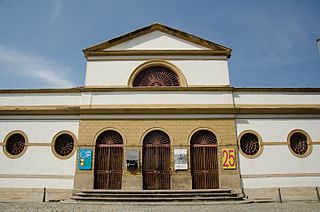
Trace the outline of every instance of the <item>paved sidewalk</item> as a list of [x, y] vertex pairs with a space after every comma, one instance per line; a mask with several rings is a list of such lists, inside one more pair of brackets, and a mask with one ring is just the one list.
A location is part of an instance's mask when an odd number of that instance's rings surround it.
[[278, 203], [261, 203], [239, 204], [205, 204], [198, 203], [194, 204], [190, 203], [183, 204], [179, 203], [175, 204], [167, 204], [163, 203], [159, 204], [146, 204], [128, 203], [102, 204], [95, 204], [73, 203], [54, 203], [48, 202], [44, 203], [32, 202], [0, 202], [0, 212], [8, 211], [12, 211], [16, 212], [23, 211], [42, 211], [46, 212], [57, 211], [117, 211], [125, 211], [129, 212], [140, 211], [153, 211], [176, 212], [181, 211], [186, 212], [190, 211], [194, 212], [207, 211], [221, 211], [225, 212], [240, 211], [260, 211], [258, 212], [270, 211], [274, 212], [279, 211], [294, 211], [299, 212], [316, 211], [320, 211], [320, 203], [316, 202], [300, 202]]

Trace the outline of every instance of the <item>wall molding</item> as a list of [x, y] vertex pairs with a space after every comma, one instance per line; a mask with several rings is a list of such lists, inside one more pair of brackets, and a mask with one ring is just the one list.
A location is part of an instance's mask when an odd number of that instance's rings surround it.
[[282, 174], [251, 174], [241, 175], [240, 174], [241, 178], [247, 179], [252, 178], [271, 178], [288, 177], [320, 177], [320, 173], [284, 173]]

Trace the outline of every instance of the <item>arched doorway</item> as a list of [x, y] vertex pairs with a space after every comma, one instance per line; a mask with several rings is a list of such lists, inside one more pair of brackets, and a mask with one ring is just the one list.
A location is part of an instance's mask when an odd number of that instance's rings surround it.
[[117, 131], [113, 130], [106, 130], [99, 135], [96, 140], [95, 156], [94, 185], [94, 189], [121, 189], [122, 181], [122, 174], [123, 152], [123, 139], [121, 135]]
[[219, 188], [219, 178], [218, 167], [217, 144], [217, 140], [215, 134], [208, 130], [199, 130], [193, 134], [190, 140], [191, 146], [191, 163], [192, 185], [192, 189], [212, 189]]
[[162, 189], [170, 189], [170, 139], [168, 135], [164, 132], [160, 130], [153, 130], [145, 135], [143, 142], [143, 189], [151, 190]]

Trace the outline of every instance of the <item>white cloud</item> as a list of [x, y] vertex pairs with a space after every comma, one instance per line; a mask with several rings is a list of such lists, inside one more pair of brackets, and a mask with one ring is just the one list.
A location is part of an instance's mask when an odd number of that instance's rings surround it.
[[54, 23], [61, 10], [62, 2], [62, 0], [52, 0], [52, 12], [53, 10], [50, 22], [52, 24]]
[[32, 78], [35, 82], [32, 84], [39, 82], [40, 84], [44, 84], [50, 87], [72, 87], [74, 86], [73, 82], [67, 79], [66, 76], [71, 70], [67, 67], [55, 63], [39, 55], [33, 53], [7, 48], [0, 45], [0, 71], [6, 71], [13, 74], [17, 75], [23, 78]]

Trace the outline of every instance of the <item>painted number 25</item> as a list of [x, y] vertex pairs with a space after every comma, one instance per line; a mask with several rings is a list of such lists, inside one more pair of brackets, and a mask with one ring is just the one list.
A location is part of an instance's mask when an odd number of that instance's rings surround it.
[[236, 167], [235, 150], [231, 148], [227, 148], [229, 149], [224, 149], [222, 150], [223, 164], [223, 168], [226, 169], [235, 169]]

